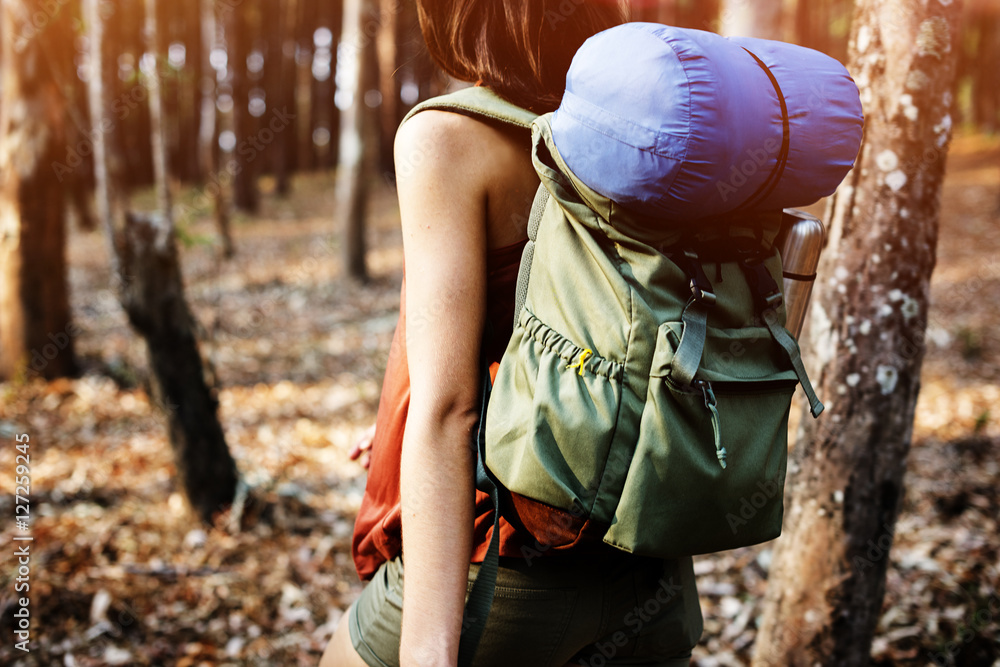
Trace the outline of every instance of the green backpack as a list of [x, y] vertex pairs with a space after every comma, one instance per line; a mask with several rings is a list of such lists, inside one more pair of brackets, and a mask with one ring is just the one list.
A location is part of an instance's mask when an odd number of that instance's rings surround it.
[[[570, 548], [583, 541], [600, 540], [620, 549], [645, 556], [674, 557], [706, 553], [759, 543], [780, 535], [787, 452], [787, 421], [794, 388], [801, 382], [815, 417], [823, 410], [804, 371], [796, 341], [784, 328], [781, 257], [774, 245], [782, 226], [782, 212], [746, 213], [729, 226], [692, 231], [654, 225], [587, 188], [564, 164], [552, 139], [549, 119], [515, 107], [484, 88], [471, 88], [421, 104], [413, 112], [439, 108], [532, 130], [532, 160], [542, 182], [533, 206], [519, 280], [515, 328], [492, 385], [484, 381], [484, 420], [479, 431], [480, 487], [491, 491], [503, 517], [537, 538], [536, 552]], [[468, 616], [485, 617], [490, 605], [497, 547], [495, 539], [476, 585], [486, 602], [470, 597]]]

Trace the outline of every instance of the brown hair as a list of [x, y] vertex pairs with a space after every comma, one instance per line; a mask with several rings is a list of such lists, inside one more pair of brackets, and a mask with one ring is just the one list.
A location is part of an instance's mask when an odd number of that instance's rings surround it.
[[592, 35], [623, 22], [624, 17], [617, 0], [416, 0], [422, 32], [431, 56], [444, 71], [457, 79], [487, 86], [510, 102], [538, 113], [552, 111], [558, 107], [564, 90], [566, 74], [576, 50]]

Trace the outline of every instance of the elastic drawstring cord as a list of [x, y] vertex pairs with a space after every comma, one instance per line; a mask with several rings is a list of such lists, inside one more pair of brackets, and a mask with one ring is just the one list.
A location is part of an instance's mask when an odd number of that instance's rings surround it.
[[706, 381], [697, 381], [697, 385], [701, 390], [704, 397], [705, 407], [711, 411], [714, 442], [719, 463], [722, 469], [727, 469], [727, 452], [721, 443], [721, 426], [720, 417], [717, 408], [717, 402], [710, 383]]
[[593, 351], [589, 349], [585, 349], [580, 355], [580, 357], [577, 363], [566, 366], [567, 370], [575, 369], [579, 369], [579, 375], [582, 377], [584, 374], [584, 365], [586, 361], [589, 357], [593, 356]]

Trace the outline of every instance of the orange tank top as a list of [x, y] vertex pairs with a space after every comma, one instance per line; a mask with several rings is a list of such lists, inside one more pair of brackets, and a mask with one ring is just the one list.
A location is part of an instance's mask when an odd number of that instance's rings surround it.
[[[400, 491], [400, 467], [402, 443], [410, 396], [410, 388], [405, 341], [405, 279], [401, 294], [400, 316], [391, 347], [380, 398], [366, 489], [356, 521], [353, 538], [353, 557], [359, 576], [366, 580], [371, 578], [382, 563], [397, 556], [402, 550]], [[513, 245], [490, 251], [487, 257], [487, 318], [496, 333], [485, 351], [490, 363], [499, 361], [506, 347], [513, 324], [517, 275], [525, 239]], [[493, 530], [493, 510], [489, 495], [477, 490], [474, 532], [474, 549], [472, 562], [482, 562]], [[518, 532], [501, 517], [500, 524], [500, 556], [522, 557], [522, 547], [533, 545], [535, 540]]]

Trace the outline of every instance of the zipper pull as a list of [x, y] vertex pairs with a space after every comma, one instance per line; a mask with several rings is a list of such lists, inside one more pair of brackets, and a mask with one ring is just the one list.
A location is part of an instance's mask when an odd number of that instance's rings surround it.
[[704, 398], [705, 407], [710, 410], [717, 458], [722, 469], [727, 469], [727, 452], [721, 443], [721, 423], [719, 414], [717, 408], [717, 402], [716, 397], [709, 381], [701, 380], [696, 380], [693, 384], [700, 389]]

